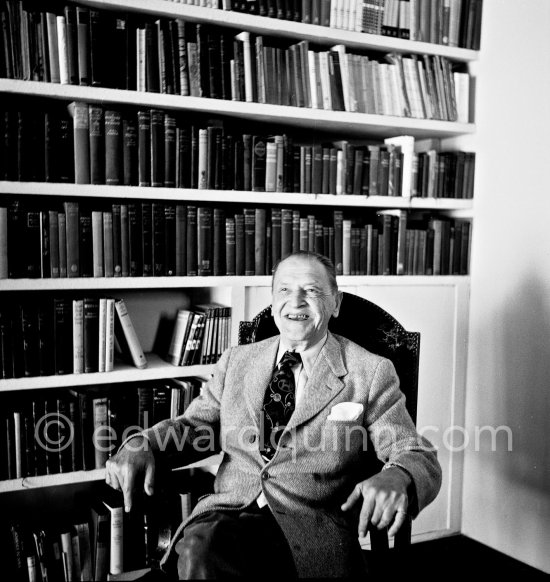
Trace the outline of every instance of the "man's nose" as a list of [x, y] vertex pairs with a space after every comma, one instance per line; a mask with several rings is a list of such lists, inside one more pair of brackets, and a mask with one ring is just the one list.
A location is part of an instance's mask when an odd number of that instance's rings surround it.
[[296, 289], [291, 291], [290, 296], [289, 298], [292, 305], [298, 306], [302, 305], [305, 301], [305, 299], [306, 295], [304, 290], [300, 289]]

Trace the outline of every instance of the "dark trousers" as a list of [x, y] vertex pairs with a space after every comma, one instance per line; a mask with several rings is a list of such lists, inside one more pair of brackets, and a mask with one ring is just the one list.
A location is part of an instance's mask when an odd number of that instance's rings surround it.
[[241, 511], [211, 511], [197, 517], [184, 530], [182, 539], [176, 543], [175, 550], [178, 555], [178, 576], [180, 580], [196, 579], [237, 578], [241, 577], [258, 579], [277, 578], [284, 580], [297, 577], [296, 571], [290, 549], [281, 529], [267, 506], [261, 509], [255, 503]]

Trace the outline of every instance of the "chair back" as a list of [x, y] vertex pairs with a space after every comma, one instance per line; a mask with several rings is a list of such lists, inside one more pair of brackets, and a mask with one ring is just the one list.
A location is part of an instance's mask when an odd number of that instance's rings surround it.
[[[370, 351], [388, 359], [393, 363], [400, 381], [400, 387], [406, 398], [406, 407], [412, 419], [416, 423], [417, 405], [420, 333], [407, 331], [395, 318], [379, 306], [368, 300], [344, 291], [339, 317], [330, 319], [329, 330], [333, 333], [343, 336]], [[251, 321], [240, 321], [238, 341], [239, 345], [248, 344], [266, 339], [279, 333], [271, 313], [271, 306], [267, 306]], [[377, 552], [389, 549], [387, 532], [370, 528], [371, 549]], [[411, 524], [409, 519], [400, 529], [395, 539], [394, 548], [405, 548], [410, 545], [411, 533]], [[367, 452], [367, 460], [371, 474], [378, 472], [383, 465], [374, 455], [374, 447], [370, 446]]]

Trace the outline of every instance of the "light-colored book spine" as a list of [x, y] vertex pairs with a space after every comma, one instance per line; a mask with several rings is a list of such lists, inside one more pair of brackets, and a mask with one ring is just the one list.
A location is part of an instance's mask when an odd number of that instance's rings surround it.
[[110, 513], [110, 531], [109, 566], [109, 573], [112, 575], [120, 575], [123, 571], [123, 524], [124, 510], [122, 506], [113, 506], [105, 502], [105, 504]]
[[73, 565], [73, 555], [72, 540], [70, 531], [62, 532], [60, 536], [61, 540], [61, 549], [63, 554], [64, 560], [64, 564], [66, 565], [65, 578], [66, 582], [73, 582], [74, 578]]
[[141, 369], [147, 367], [147, 362], [138, 337], [136, 333], [125, 303], [123, 299], [117, 299], [115, 302], [116, 311], [131, 355], [135, 366]]
[[250, 32], [244, 31], [235, 36], [237, 39], [243, 41], [243, 53], [245, 84], [245, 102], [253, 102], [253, 96], [254, 96], [252, 79], [253, 81], [252, 66], [252, 58], [250, 40]]
[[53, 83], [60, 83], [59, 53], [58, 48], [57, 18], [55, 14], [47, 11], [46, 16], [47, 30], [49, 53], [50, 75], [50, 81]]
[[57, 41], [59, 65], [60, 84], [70, 84], [69, 71], [68, 56], [67, 33], [66, 21], [64, 16], [56, 16], [57, 26]]
[[106, 334], [107, 312], [107, 298], [101, 297], [99, 300], [99, 323], [98, 346], [98, 372], [106, 372]]
[[114, 367], [114, 337], [115, 315], [115, 302], [114, 298], [106, 298], [106, 318], [105, 331], [106, 335], [105, 348], [105, 371], [108, 372], [113, 371]]
[[84, 333], [83, 310], [83, 299], [76, 299], [72, 301], [73, 321], [73, 374], [79, 374], [84, 373]]

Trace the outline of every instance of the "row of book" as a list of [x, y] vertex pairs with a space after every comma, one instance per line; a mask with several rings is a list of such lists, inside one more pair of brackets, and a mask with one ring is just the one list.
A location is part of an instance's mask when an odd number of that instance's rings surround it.
[[173, 484], [164, 486], [157, 485], [155, 494], [152, 498], [137, 495], [130, 513], [124, 511], [122, 493], [98, 483], [87, 493], [76, 496], [77, 508], [70, 511], [65, 507], [62, 515], [42, 509], [40, 516], [23, 516], [13, 517], [3, 525], [1, 532], [6, 579], [28, 582], [103, 582], [128, 572], [142, 574], [153, 568], [157, 568], [170, 540], [180, 523], [189, 516], [200, 494], [212, 490], [211, 476], [205, 473], [190, 475], [184, 471], [170, 475]]
[[[236, 35], [218, 27], [161, 18], [140, 24], [112, 13], [68, 5], [65, 9], [67, 16], [48, 12], [37, 13], [25, 11], [21, 4], [7, 0], [6, 18], [15, 19], [5, 27], [5, 36], [11, 30], [11, 38], [5, 38], [5, 76], [55, 82], [109, 86], [146, 91], [331, 110], [465, 122], [469, 122], [469, 74], [456, 70], [448, 59], [438, 55], [406, 56], [393, 52], [382, 58], [350, 53], [342, 43], [327, 50], [312, 50], [307, 40], [281, 47], [281, 41], [244, 31]], [[45, 48], [40, 55], [40, 47], [48, 41], [49, 76], [45, 74]], [[135, 86], [124, 86], [124, 80], [129, 80], [129, 72], [135, 65]], [[95, 22], [95, 32], [80, 24], [81, 14], [86, 14], [86, 22]], [[87, 58], [91, 58], [83, 75], [78, 66]], [[69, 33], [66, 20], [71, 11], [74, 22]], [[89, 50], [79, 36], [85, 33]], [[116, 47], [114, 60], [110, 46]], [[87, 75], [91, 68], [91, 80]]]
[[5, 302], [0, 309], [0, 378], [43, 376], [57, 374], [76, 374], [114, 371], [115, 351], [137, 368], [146, 368], [147, 362], [124, 300], [110, 297], [96, 297], [74, 298], [58, 296], [51, 297], [39, 302], [29, 301]]
[[[325, 255], [333, 261], [339, 275], [466, 274], [465, 270], [456, 271], [438, 263], [434, 256], [428, 256], [425, 271], [414, 273], [388, 267], [378, 260], [374, 245], [375, 240], [379, 252], [393, 257], [410, 251], [406, 236], [407, 230], [422, 230], [429, 237], [434, 224], [447, 224], [451, 228], [462, 221], [402, 210], [361, 212], [325, 209], [303, 215], [299, 209], [283, 208], [248, 207], [236, 211], [230, 208], [151, 202], [105, 205], [105, 211], [91, 211], [78, 202], [65, 202], [62, 210], [25, 210], [17, 198], [0, 216], [0, 236], [6, 245], [0, 248], [0, 275], [4, 277], [39, 277], [186, 276], [270, 275], [273, 267], [279, 260], [298, 250], [311, 250]], [[352, 264], [351, 228], [371, 228], [373, 243], [367, 250], [372, 256], [372, 268]], [[400, 251], [389, 234], [387, 217], [399, 218], [401, 241]], [[96, 230], [92, 228], [92, 212], [98, 217]], [[34, 229], [34, 222], [42, 224], [42, 228]], [[442, 238], [436, 245], [445, 244]]]
[[230, 190], [307, 193], [468, 198], [473, 197], [474, 153], [443, 151], [439, 139], [417, 140], [411, 136], [396, 136], [380, 142], [362, 140], [306, 141], [287, 134], [250, 134], [226, 125], [220, 120], [213, 120], [204, 127], [188, 123], [187, 117], [160, 110], [141, 110], [134, 112], [108, 109], [96, 104], [72, 103], [73, 119], [58, 109], [48, 111], [5, 109], [0, 117], [1, 152], [0, 161], [0, 180], [59, 182]]
[[203, 380], [194, 378], [158, 380], [128, 385], [111, 384], [107, 387], [89, 386], [43, 391], [24, 398], [20, 395], [4, 397], [2, 401], [0, 441], [0, 453], [2, 460], [0, 471], [0, 480], [7, 480], [104, 468], [106, 462], [128, 437], [161, 421], [179, 416], [184, 413], [190, 403], [200, 392]]
[[274, 18], [330, 27], [358, 32], [388, 36], [478, 50], [481, 22], [482, 0], [243, 0], [168, 0], [184, 4], [230, 10]]

